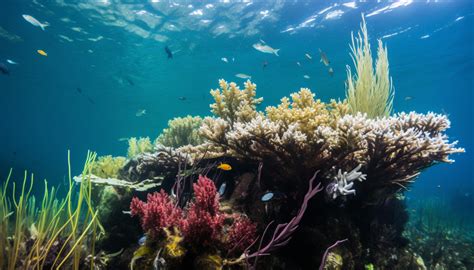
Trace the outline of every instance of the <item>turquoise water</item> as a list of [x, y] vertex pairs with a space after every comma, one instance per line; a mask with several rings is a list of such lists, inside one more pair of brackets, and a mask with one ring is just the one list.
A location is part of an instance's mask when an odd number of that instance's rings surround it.
[[[466, 153], [453, 156], [456, 161], [453, 165], [442, 164], [424, 171], [407, 196], [414, 200], [427, 197], [448, 198], [459, 196], [465, 201], [454, 209], [466, 211], [473, 206], [474, 189], [472, 168], [473, 124], [473, 4], [469, 1], [444, 1], [436, 2], [406, 1], [374, 3], [297, 1], [215, 2], [163, 2], [135, 1], [125, 4], [114, 1], [30, 1], [2, 1], [0, 12], [0, 61], [10, 69], [10, 75], [0, 74], [0, 112], [2, 116], [0, 138], [0, 175], [6, 175], [10, 167], [18, 174], [26, 169], [35, 173], [38, 179], [47, 178], [52, 182], [61, 182], [67, 171], [67, 149], [72, 151], [73, 174], [79, 173], [88, 148], [100, 154], [125, 155], [127, 144], [119, 138], [144, 136], [157, 137], [170, 118], [187, 115], [209, 115], [210, 89], [217, 87], [219, 78], [244, 83], [235, 73], [249, 74], [257, 85], [257, 95], [265, 97], [263, 106], [276, 104], [280, 98], [303, 87], [309, 87], [323, 100], [345, 97], [346, 64], [352, 64], [349, 54], [350, 32], [358, 30], [361, 13], [365, 13], [372, 44], [380, 37], [388, 47], [391, 72], [396, 92], [394, 106], [395, 112], [408, 111], [448, 113], [452, 124], [448, 135], [466, 149]], [[260, 40], [279, 50], [279, 56], [261, 53], [251, 46]], [[326, 68], [319, 60], [318, 47], [326, 53], [334, 70], [334, 76], [329, 76]], [[24, 20], [21, 14], [28, 14], [43, 22], [51, 24], [43, 31]], [[165, 45], [175, 53], [172, 59], [166, 59]], [[38, 54], [39, 48], [48, 53], [47, 58]], [[145, 109], [147, 114], [137, 117], [135, 113]], [[18, 65], [6, 64], [7, 59], [15, 61]], [[312, 61], [305, 57], [305, 53], [312, 55]], [[226, 56], [228, 63], [221, 61]]]

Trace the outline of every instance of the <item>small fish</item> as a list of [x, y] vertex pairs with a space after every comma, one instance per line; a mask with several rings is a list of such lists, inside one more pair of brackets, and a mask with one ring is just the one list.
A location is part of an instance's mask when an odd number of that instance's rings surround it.
[[123, 210], [122, 213], [127, 215], [131, 215], [131, 211], [127, 211]]
[[438, 185], [435, 187], [440, 188], [441, 188], [441, 185]]
[[412, 100], [412, 97], [411, 96], [407, 96], [403, 99], [406, 101]]
[[219, 196], [223, 196], [225, 194], [227, 183], [225, 182], [221, 184], [218, 191]]
[[235, 58], [233, 56], [232, 61], [233, 62], [235, 62]]
[[300, 68], [301, 66], [301, 65], [299, 61], [297, 61], [296, 63]]
[[251, 76], [246, 74], [240, 73], [239, 73], [235, 75], [236, 77], [244, 79], [251, 79]]
[[302, 76], [306, 79], [310, 79], [310, 77], [311, 76], [307, 75]]
[[263, 202], [269, 202], [274, 197], [274, 193], [272, 192], [268, 192], [266, 193], [262, 196], [260, 200]]
[[255, 43], [254, 45], [253, 43], [253, 48], [254, 48], [259, 51], [264, 53], [275, 54], [277, 56], [279, 56], [278, 53], [280, 49], [275, 49], [269, 46], [264, 43]]
[[135, 117], [140, 117], [146, 114], [146, 109], [140, 109], [142, 110], [138, 110], [135, 115], [137, 116]]
[[232, 170], [232, 169], [231, 165], [230, 165], [226, 163], [221, 163], [221, 164], [217, 166], [217, 168], [225, 171], [228, 171]]
[[306, 53], [305, 56], [310, 60], [312, 60], [312, 58], [310, 54]]
[[173, 54], [169, 47], [168, 46], [164, 46], [166, 47], [164, 48], [165, 52], [167, 55], [168, 59], [172, 59], [173, 58]]
[[130, 139], [126, 137], [122, 137], [117, 140], [120, 142], [127, 141]]
[[222, 57], [221, 60], [226, 63], [228, 63], [228, 59], [226, 57]]
[[82, 89], [78, 87], [77, 89], [76, 87], [76, 91], [81, 94], [82, 94]]
[[87, 97], [88, 101], [92, 104], [95, 104], [95, 102], [91, 97]]
[[330, 62], [325, 53], [320, 49], [319, 50], [321, 59], [320, 62], [323, 62], [325, 66], [329, 66]]
[[143, 236], [139, 238], [138, 243], [140, 246], [143, 246], [145, 243], [147, 239], [147, 237], [148, 236], [144, 235]]
[[182, 101], [186, 101], [188, 99], [184, 96], [180, 96], [179, 98], [178, 96], [178, 100]]
[[18, 65], [18, 63], [12, 60], [8, 59], [7, 60], [6, 59], [7, 63], [14, 65]]
[[334, 75], [334, 71], [332, 67], [331, 66], [328, 70], [329, 75], [332, 77]]
[[264, 61], [262, 64], [262, 68], [265, 69], [268, 65], [268, 61]]
[[270, 201], [276, 199], [276, 200], [285, 198], [287, 196], [281, 192], [277, 192], [269, 191], [262, 195], [262, 196], [260, 200], [265, 203]]
[[37, 27], [40, 27], [44, 32], [45, 28], [46, 27], [50, 25], [47, 23], [42, 23], [38, 21], [38, 20], [33, 17], [29, 15], [25, 15], [25, 14], [21, 16], [28, 22], [33, 25]]
[[126, 81], [127, 81], [130, 86], [134, 86], [135, 84], [130, 78], [126, 77], [125, 80]]
[[43, 56], [47, 56], [48, 55], [45, 51], [41, 50], [37, 50], [38, 54], [39, 54]]
[[5, 64], [1, 63], [0, 64], [0, 72], [5, 75], [9, 75], [10, 73], [9, 69], [8, 68]]

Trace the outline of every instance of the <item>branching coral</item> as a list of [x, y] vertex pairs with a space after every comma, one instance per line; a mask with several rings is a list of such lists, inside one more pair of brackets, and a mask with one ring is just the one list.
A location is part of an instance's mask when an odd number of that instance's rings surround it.
[[314, 99], [314, 95], [307, 89], [303, 89], [298, 93], [293, 94], [291, 103], [286, 97], [278, 107], [267, 107], [267, 114], [255, 113], [253, 119], [231, 123], [224, 118], [205, 118], [200, 133], [208, 140], [200, 149], [205, 145], [214, 151], [220, 151], [221, 156], [231, 156], [246, 161], [263, 162], [274, 168], [278, 175], [291, 178], [300, 173], [320, 170], [329, 183], [334, 173], [333, 168], [349, 171], [359, 165], [362, 172], [367, 175], [368, 181], [359, 184], [373, 189], [383, 189], [394, 185], [386, 191], [390, 193], [395, 192], [397, 188], [404, 187], [425, 168], [439, 162], [450, 162], [448, 155], [463, 152], [462, 148], [456, 148], [456, 142], [450, 143], [444, 132], [450, 125], [446, 116], [434, 114], [401, 113], [393, 116], [373, 119], [365, 114], [347, 114], [347, 105], [343, 102], [338, 103], [334, 101], [329, 105]]
[[91, 166], [91, 172], [92, 174], [102, 178], [118, 178], [119, 174], [119, 170], [125, 165], [126, 161], [127, 161], [125, 157], [113, 157], [110, 155], [106, 155], [108, 156], [103, 156], [99, 157], [97, 161], [94, 162]]
[[202, 122], [202, 118], [197, 116], [193, 117], [188, 115], [188, 116], [182, 118], [180, 117], [172, 119], [168, 123], [168, 128], [164, 129], [161, 135], [156, 139], [155, 144], [160, 144], [168, 147], [172, 147], [177, 148], [182, 146], [191, 145], [198, 145], [203, 142], [202, 137], [198, 134], [198, 130], [200, 127]]
[[353, 189], [354, 181], [362, 181], [366, 179], [366, 175], [360, 172], [361, 164], [351, 171], [342, 173], [340, 168], [337, 174], [334, 178], [334, 181], [327, 185], [326, 192], [333, 198], [331, 199], [336, 199], [338, 196], [355, 195], [356, 193], [355, 189]]
[[134, 158], [140, 154], [150, 152], [152, 152], [153, 148], [153, 144], [151, 142], [150, 138], [147, 137], [143, 138], [139, 138], [138, 140], [134, 137], [133, 137], [128, 140], [129, 147], [127, 152], [128, 158]]
[[375, 65], [375, 72], [373, 65], [372, 55], [368, 38], [367, 28], [364, 17], [362, 15], [361, 31], [355, 39], [352, 34], [352, 57], [356, 71], [356, 75], [353, 75], [349, 66], [347, 69], [347, 98], [350, 112], [354, 114], [358, 112], [366, 113], [371, 118], [383, 116], [389, 116], [392, 110], [393, 105], [393, 91], [392, 82], [389, 73], [389, 66], [387, 48], [382, 45], [382, 41], [378, 39], [378, 46], [377, 59]]
[[250, 120], [255, 117], [257, 113], [256, 108], [263, 100], [262, 98], [256, 98], [256, 85], [248, 81], [244, 83], [245, 87], [244, 90], [240, 90], [238, 86], [234, 83], [229, 84], [222, 79], [219, 81], [220, 89], [212, 90], [210, 92], [216, 102], [210, 105], [212, 112], [232, 125], [236, 122], [245, 122]]
[[276, 107], [270, 106], [266, 108], [267, 118], [274, 122], [280, 121], [287, 126], [296, 124], [300, 126], [301, 131], [307, 136], [311, 136], [314, 130], [319, 126], [333, 126], [336, 120], [347, 113], [348, 109], [346, 102], [337, 102], [332, 99], [330, 104], [326, 104], [319, 99], [315, 100], [313, 94], [310, 89], [302, 88], [299, 92], [291, 94], [291, 101], [286, 97], [282, 98], [280, 104]]

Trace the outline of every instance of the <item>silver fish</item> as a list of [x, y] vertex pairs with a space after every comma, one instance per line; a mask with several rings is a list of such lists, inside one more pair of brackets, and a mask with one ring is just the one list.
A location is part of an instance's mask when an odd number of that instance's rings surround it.
[[12, 60], [8, 59], [7, 60], [6, 59], [7, 63], [14, 65], [17, 65], [18, 63]]
[[307, 75], [302, 76], [306, 79], [310, 79], [310, 77], [311, 76]]
[[32, 16], [23, 14], [22, 17], [28, 22], [37, 27], [40, 27], [44, 32], [45, 28], [46, 27], [50, 25], [47, 23], [42, 23], [38, 21], [38, 20], [33, 17]]
[[280, 49], [275, 49], [265, 44], [261, 43], [255, 43], [254, 45], [253, 43], [253, 48], [254, 48], [259, 51], [265, 53], [274, 54], [279, 57], [278, 52]]
[[222, 57], [221, 60], [226, 63], [228, 63], [228, 59], [226, 57]]
[[329, 66], [330, 62], [325, 53], [320, 49], [319, 50], [321, 59], [320, 62], [323, 62], [325, 66]]
[[223, 196], [225, 193], [226, 189], [226, 185], [227, 185], [225, 181], [224, 184], [223, 182], [219, 188], [218, 192], [219, 196]]
[[146, 109], [141, 109], [143, 110], [138, 110], [135, 115], [137, 116], [135, 117], [140, 117], [146, 114]]
[[240, 73], [239, 73], [235, 75], [237, 77], [243, 79], [251, 79], [251, 76], [246, 74]]
[[261, 201], [264, 202], [268, 202], [274, 197], [274, 193], [272, 192], [268, 192], [266, 193], [261, 197]]
[[312, 60], [311, 54], [310, 56], [307, 52], [305, 55], [309, 60]]

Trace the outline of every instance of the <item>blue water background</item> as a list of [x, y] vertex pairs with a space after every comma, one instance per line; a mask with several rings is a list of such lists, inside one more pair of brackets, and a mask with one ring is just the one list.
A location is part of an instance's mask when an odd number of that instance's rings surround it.
[[[217, 16], [210, 18], [214, 27], [230, 15], [240, 18], [241, 25], [256, 21], [255, 34], [227, 33], [216, 35], [207, 28], [195, 30], [149, 30], [169, 37], [167, 41], [161, 42], [124, 30], [124, 26], [106, 26], [97, 11], [72, 8], [76, 4], [61, 5], [53, 1], [35, 2], [6, 0], [0, 9], [0, 27], [22, 38], [22, 42], [13, 42], [0, 37], [0, 63], [12, 58], [20, 65], [8, 65], [11, 71], [10, 76], [0, 75], [0, 176], [6, 176], [9, 168], [14, 168], [15, 176], [19, 179], [25, 169], [35, 173], [38, 179], [48, 178], [51, 183], [61, 183], [67, 173], [67, 150], [71, 149], [73, 174], [79, 174], [88, 148], [101, 155], [126, 155], [127, 144], [118, 138], [146, 136], [155, 138], [173, 117], [188, 115], [209, 115], [210, 89], [217, 87], [219, 78], [244, 83], [234, 74], [247, 73], [257, 85], [257, 93], [265, 99], [262, 107], [277, 104], [280, 98], [308, 86], [324, 101], [345, 97], [346, 64], [352, 65], [349, 48], [351, 31], [358, 31], [361, 11], [367, 14], [392, 3], [356, 3], [356, 9], [343, 7], [344, 2], [308, 1], [284, 2], [281, 9], [268, 11], [275, 19], [252, 20], [243, 18], [245, 14], [268, 9], [268, 1], [256, 2], [244, 8], [241, 3], [228, 4], [214, 3], [220, 10]], [[366, 18], [373, 51], [378, 37], [388, 46], [391, 73], [396, 91], [394, 106], [396, 112], [407, 111], [447, 113], [452, 123], [447, 135], [466, 149], [466, 153], [452, 156], [456, 163], [437, 165], [424, 171], [406, 196], [413, 199], [434, 198], [461, 198], [468, 203], [460, 205], [459, 211], [468, 211], [473, 205], [473, 89], [474, 85], [473, 42], [474, 9], [471, 1], [417, 2]], [[286, 32], [329, 6], [345, 11], [339, 18], [324, 20], [324, 14], [318, 17], [313, 26]], [[279, 57], [259, 52], [251, 47], [261, 39], [281, 52]], [[44, 32], [23, 20], [21, 14], [29, 14], [51, 24]], [[323, 64], [319, 62], [318, 47], [325, 51], [335, 72], [332, 78]], [[175, 12], [163, 17], [176, 21], [199, 8], [193, 7], [187, 12]], [[167, 45], [175, 52], [173, 59], [167, 59], [163, 48]], [[148, 5], [136, 9], [163, 15]], [[103, 8], [117, 10], [125, 5], [111, 3]], [[48, 52], [47, 58], [37, 54], [38, 48]], [[146, 29], [147, 25], [139, 22], [126, 22]], [[146, 115], [137, 118], [136, 111], [146, 109]], [[71, 27], [80, 27], [88, 33], [73, 31]], [[95, 42], [87, 39], [103, 36], [102, 40]], [[58, 35], [70, 37], [74, 42], [66, 41]], [[305, 57], [305, 52], [313, 56], [312, 62]], [[201, 2], [185, 2], [203, 7]], [[221, 62], [220, 57], [226, 57], [230, 63]], [[265, 69], [262, 65], [264, 61], [269, 62]], [[304, 79], [305, 73], [312, 78]], [[71, 23], [60, 19], [68, 18]]]

